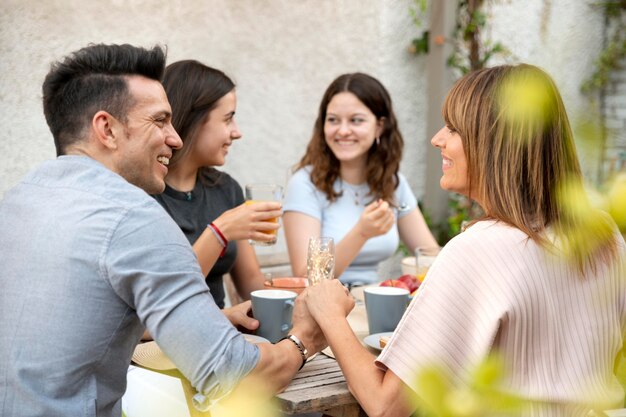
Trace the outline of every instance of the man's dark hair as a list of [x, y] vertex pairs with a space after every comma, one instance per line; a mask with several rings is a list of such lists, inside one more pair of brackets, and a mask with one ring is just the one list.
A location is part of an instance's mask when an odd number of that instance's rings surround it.
[[126, 44], [122, 45], [110, 45], [98, 44], [87, 46], [67, 56], [64, 60], [52, 64], [43, 84], [43, 107], [46, 120], [54, 138], [57, 155], [65, 154], [68, 146], [82, 139], [83, 130], [89, 125], [94, 114], [102, 109], [125, 123], [128, 110], [134, 105], [124, 76], [137, 75], [160, 81], [165, 67], [166, 53], [163, 47], [156, 46], [150, 50]]

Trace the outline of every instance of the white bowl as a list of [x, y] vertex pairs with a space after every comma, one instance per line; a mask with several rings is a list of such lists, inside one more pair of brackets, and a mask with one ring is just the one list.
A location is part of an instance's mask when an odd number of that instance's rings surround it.
[[403, 275], [410, 275], [417, 276], [417, 272], [416, 259], [415, 257], [406, 257], [402, 259], [401, 264], [401, 270]]
[[420, 265], [416, 265], [416, 258], [414, 257], [406, 257], [402, 259], [401, 266], [402, 274], [407, 274], [415, 276], [422, 280], [428, 269], [436, 259], [436, 256], [420, 256], [417, 263]]

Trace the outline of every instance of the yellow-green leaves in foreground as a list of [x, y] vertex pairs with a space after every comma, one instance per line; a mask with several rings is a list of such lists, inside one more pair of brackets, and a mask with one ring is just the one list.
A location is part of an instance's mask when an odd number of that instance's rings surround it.
[[606, 201], [606, 209], [617, 224], [621, 232], [626, 234], [626, 171], [617, 175], [609, 182]]
[[417, 376], [416, 383], [416, 391], [420, 394], [411, 393], [419, 412], [428, 417], [465, 417], [516, 416], [521, 415], [524, 409], [524, 402], [518, 396], [503, 391], [500, 386], [504, 376], [504, 366], [499, 356], [492, 355], [479, 365], [471, 374], [467, 384], [455, 385], [452, 378], [439, 368], [435, 366], [423, 369]]
[[220, 401], [216, 406], [211, 409], [211, 417], [280, 417], [279, 407], [273, 399], [273, 395], [268, 389], [268, 385], [264, 381], [257, 379], [252, 380], [245, 380], [227, 397]]
[[573, 181], [565, 181], [557, 190], [560, 203], [563, 210], [561, 222], [557, 231], [561, 240], [562, 249], [567, 256], [579, 261], [593, 254], [610, 240], [614, 239], [614, 227], [606, 214], [599, 210], [596, 205], [601, 204], [603, 200], [597, 193], [593, 199], [595, 205], [592, 205], [587, 192], [579, 182]]

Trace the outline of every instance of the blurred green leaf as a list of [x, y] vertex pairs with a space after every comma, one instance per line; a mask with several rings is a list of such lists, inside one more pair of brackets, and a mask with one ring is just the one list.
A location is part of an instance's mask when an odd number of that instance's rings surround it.
[[510, 416], [519, 416], [527, 403], [518, 396], [500, 390], [500, 384], [504, 377], [504, 364], [498, 355], [490, 355], [471, 372], [469, 379], [465, 384], [455, 386], [452, 382], [453, 378], [440, 368], [434, 366], [423, 370], [416, 376], [416, 391], [420, 395], [411, 394], [421, 415], [436, 417], [492, 417], [505, 415]]

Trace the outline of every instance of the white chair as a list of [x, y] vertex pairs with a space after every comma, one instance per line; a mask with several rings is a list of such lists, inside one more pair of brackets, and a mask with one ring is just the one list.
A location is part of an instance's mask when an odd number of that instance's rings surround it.
[[190, 417], [190, 414], [182, 384], [181, 379], [132, 365], [128, 367], [127, 378], [127, 389], [122, 399], [122, 407], [124, 414], [128, 417]]

